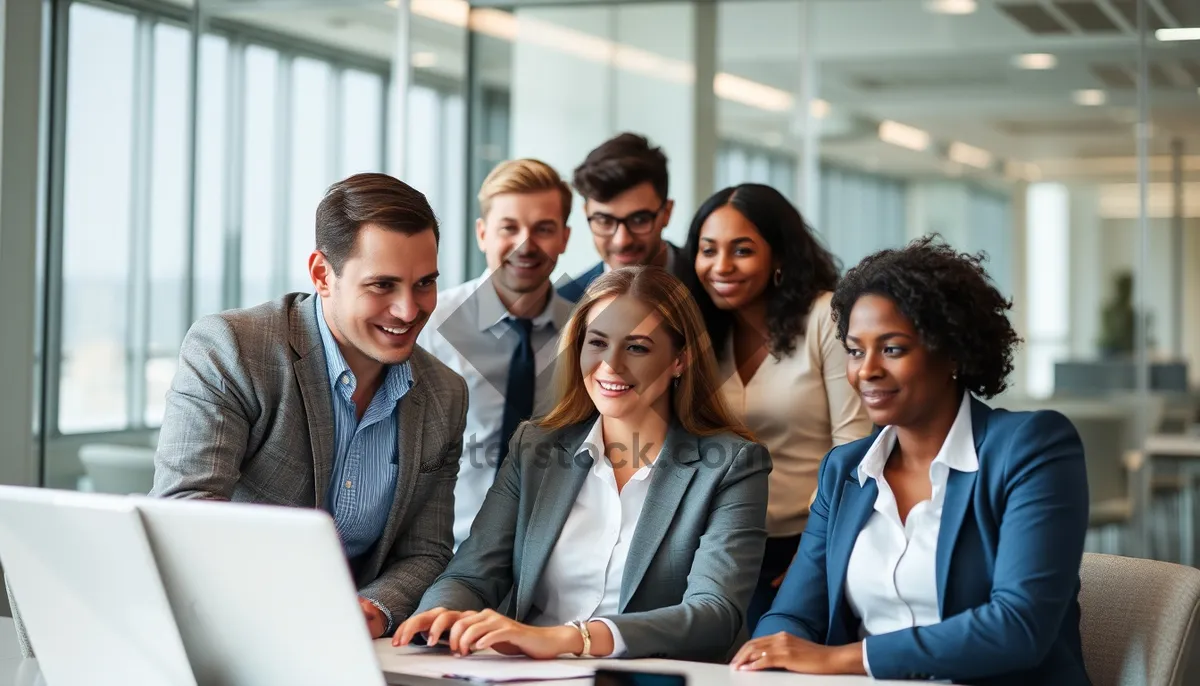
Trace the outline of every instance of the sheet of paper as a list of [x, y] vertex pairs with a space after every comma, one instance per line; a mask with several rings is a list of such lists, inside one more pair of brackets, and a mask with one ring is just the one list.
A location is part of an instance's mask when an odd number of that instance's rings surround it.
[[506, 657], [494, 653], [457, 657], [439, 651], [422, 654], [394, 654], [380, 661], [385, 672], [435, 678], [453, 678], [492, 683], [563, 680], [593, 677], [595, 667], [586, 662], [570, 660], [552, 660], [546, 661], [517, 657]]

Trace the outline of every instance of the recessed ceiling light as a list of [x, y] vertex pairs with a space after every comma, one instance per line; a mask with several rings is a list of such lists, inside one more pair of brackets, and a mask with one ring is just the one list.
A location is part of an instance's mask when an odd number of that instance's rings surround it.
[[1107, 99], [1106, 94], [1103, 90], [1095, 89], [1083, 89], [1074, 91], [1073, 96], [1074, 103], [1084, 106], [1099, 106], [1105, 104]]
[[878, 136], [882, 141], [913, 150], [922, 151], [930, 145], [930, 135], [923, 130], [890, 120], [885, 120], [879, 125]]
[[438, 61], [436, 53], [427, 51], [413, 53], [411, 57], [411, 63], [414, 68], [429, 68], [435, 66]]
[[1046, 53], [1026, 53], [1018, 55], [1013, 58], [1013, 65], [1019, 68], [1029, 70], [1045, 70], [1054, 69], [1057, 64], [1057, 59], [1055, 55]]
[[949, 159], [960, 164], [964, 164], [983, 169], [986, 169], [992, 165], [993, 159], [991, 153], [986, 150], [969, 145], [958, 141], [954, 141], [949, 145], [948, 154]]
[[1174, 41], [1183, 41], [1200, 40], [1200, 27], [1191, 27], [1187, 28], [1164, 28], [1156, 30], [1155, 36], [1158, 40], [1163, 42]]
[[817, 119], [822, 119], [828, 116], [831, 108], [830, 104], [828, 101], [821, 99], [814, 99], [810, 101], [810, 116]]
[[977, 4], [976, 0], [926, 0], [925, 5], [926, 10], [933, 13], [953, 15], [965, 15], [973, 13], [977, 10]]

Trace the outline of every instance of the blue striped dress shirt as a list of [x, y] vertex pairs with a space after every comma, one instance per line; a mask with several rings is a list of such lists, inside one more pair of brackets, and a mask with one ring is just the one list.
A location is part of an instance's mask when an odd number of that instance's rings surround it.
[[336, 528], [348, 557], [355, 558], [369, 550], [379, 538], [386, 524], [394, 498], [397, 473], [398, 420], [398, 403], [414, 383], [409, 362], [387, 367], [384, 380], [360, 421], [352, 397], [358, 382], [346, 362], [324, 318], [321, 297], [314, 296], [318, 323], [325, 354], [332, 395], [335, 432], [333, 465], [326, 507], [335, 520]]

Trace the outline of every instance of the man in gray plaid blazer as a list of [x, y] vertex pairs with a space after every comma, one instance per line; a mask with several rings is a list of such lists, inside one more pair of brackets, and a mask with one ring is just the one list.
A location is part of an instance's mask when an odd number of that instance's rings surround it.
[[259, 306], [206, 317], [195, 323], [184, 340], [160, 435], [152, 496], [223, 500], [325, 509], [332, 514], [359, 588], [360, 602], [373, 637], [389, 633], [412, 612], [427, 587], [443, 571], [452, 555], [453, 497], [467, 409], [467, 392], [464, 380], [414, 343], [437, 300], [437, 221], [423, 194], [384, 174], [360, 174], [331, 186], [317, 210], [316, 250], [308, 260], [316, 295], [295, 293]]

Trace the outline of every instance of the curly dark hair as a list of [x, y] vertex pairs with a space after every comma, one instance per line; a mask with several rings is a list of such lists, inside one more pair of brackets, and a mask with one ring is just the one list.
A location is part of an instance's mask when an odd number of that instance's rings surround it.
[[[705, 201], [692, 220], [683, 254], [689, 266], [694, 265], [698, 253], [701, 228], [711, 214], [725, 205], [731, 206], [753, 224], [771, 249], [774, 260], [779, 263], [782, 274], [780, 285], [770, 282], [765, 293], [770, 352], [777, 357], [789, 355], [794, 351], [797, 337], [802, 333], [813, 302], [823, 292], [833, 290], [838, 281], [840, 268], [837, 259], [820, 243], [799, 211], [777, 189], [761, 184], [747, 183], [721, 190]], [[692, 269], [688, 269], [688, 286], [701, 309], [710, 337], [719, 357], [723, 354], [725, 341], [734, 322], [732, 313], [718, 308], [699, 282]]]
[[958, 385], [979, 397], [990, 398], [1007, 389], [1007, 378], [1012, 371], [1014, 349], [1022, 342], [1006, 315], [1013, 303], [999, 292], [984, 268], [985, 253], [959, 253], [935, 234], [916, 239], [901, 249], [886, 249], [868, 256], [846, 273], [836, 290], [832, 302], [832, 313], [840, 340], [845, 342], [851, 309], [860, 297], [871, 294], [889, 298], [912, 323], [925, 345], [932, 351], [947, 355], [957, 362]]

